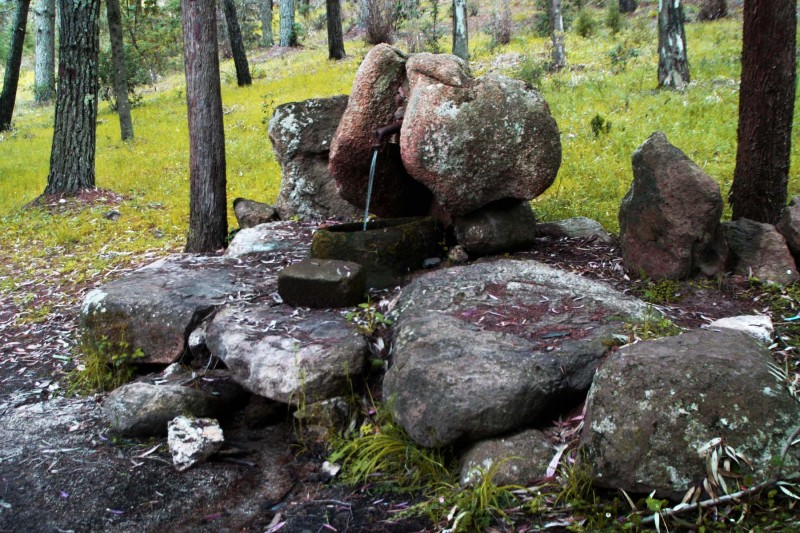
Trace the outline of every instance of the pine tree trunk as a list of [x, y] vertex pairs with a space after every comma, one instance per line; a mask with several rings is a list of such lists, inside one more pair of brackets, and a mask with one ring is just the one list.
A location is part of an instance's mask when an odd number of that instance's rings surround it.
[[468, 25], [466, 0], [453, 0], [453, 37], [452, 54], [457, 56], [467, 61], [469, 57], [468, 46]]
[[342, 59], [346, 56], [344, 46], [342, 25], [340, 0], [326, 0], [327, 33], [329, 52], [329, 58], [337, 60]]
[[739, 105], [738, 145], [734, 177], [729, 200], [733, 206], [733, 219], [744, 218], [775, 224], [786, 204], [796, 77], [796, 0], [745, 0], [744, 7], [742, 66]]
[[274, 40], [272, 26], [273, 13], [272, 0], [261, 0], [260, 7], [260, 12], [262, 31], [262, 46], [266, 47], [270, 47], [274, 45]]
[[279, 45], [283, 47], [292, 46], [296, 46], [296, 36], [294, 28], [294, 18], [295, 4], [294, 0], [280, 0], [280, 28]]
[[560, 70], [566, 66], [566, 57], [564, 39], [564, 30], [562, 12], [562, 4], [561, 0], [549, 0], [549, 14], [550, 28], [553, 48], [552, 52], [553, 66], [554, 70]]
[[633, 12], [637, 9], [637, 4], [636, 0], [619, 0], [619, 5], [620, 13], [628, 13]]
[[10, 129], [17, 91], [24, 40], [26, 29], [30, 0], [17, 0], [17, 9], [11, 39], [11, 46], [6, 65], [2, 93], [0, 93], [0, 132]]
[[36, 24], [34, 86], [34, 97], [36, 102], [41, 104], [48, 103], [52, 100], [55, 94], [55, 0], [38, 0], [34, 9]]
[[686, 42], [683, 21], [681, 0], [672, 0], [670, 1], [659, 1], [658, 20], [659, 34], [659, 54], [658, 77], [659, 85], [676, 89], [682, 89], [690, 82], [690, 76], [686, 48]]
[[190, 147], [190, 220], [186, 248], [186, 252], [205, 253], [212, 252], [223, 247], [227, 233], [226, 189], [226, 171], [225, 148], [214, 0], [181, 0]]
[[128, 96], [129, 92], [125, 56], [119, 0], [106, 0], [108, 26], [111, 45], [112, 61], [114, 76], [114, 89], [121, 132], [121, 138], [124, 142], [134, 139], [134, 133]]
[[242, 35], [238, 19], [234, 0], [222, 0], [227, 24], [229, 38], [237, 76], [237, 83], [239, 87], [244, 86], [251, 85], [252, 81]]
[[74, 193], [95, 187], [96, 120], [98, 105], [99, 0], [57, 0], [60, 17], [59, 42], [59, 66], [54, 129], [50, 161], [50, 170], [45, 194]]

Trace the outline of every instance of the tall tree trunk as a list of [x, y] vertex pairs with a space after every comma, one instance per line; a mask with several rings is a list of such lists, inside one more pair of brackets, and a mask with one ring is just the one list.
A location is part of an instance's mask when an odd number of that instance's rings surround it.
[[469, 56], [468, 47], [468, 25], [466, 0], [453, 0], [453, 37], [452, 54], [457, 56], [467, 61]]
[[0, 132], [10, 128], [15, 102], [19, 78], [20, 68], [30, 0], [17, 0], [17, 10], [11, 38], [11, 46], [5, 69], [5, 74], [2, 93], [0, 93]]
[[253, 84], [250, 72], [243, 39], [236, 11], [234, 0], [222, 0], [227, 24], [229, 38], [236, 71], [238, 87], [245, 86]]
[[185, 251], [199, 253], [212, 252], [223, 247], [227, 231], [226, 190], [226, 171], [225, 148], [214, 0], [181, 0], [190, 147], [190, 222]]
[[327, 32], [329, 55], [329, 59], [343, 59], [346, 55], [344, 47], [340, 0], [326, 0]]
[[561, 0], [549, 0], [549, 15], [550, 29], [553, 48], [552, 52], [553, 66], [554, 70], [560, 70], [566, 66], [566, 57], [564, 39], [564, 30], [562, 12], [562, 4]]
[[279, 45], [283, 47], [296, 45], [296, 36], [294, 28], [295, 14], [295, 4], [294, 0], [280, 0], [280, 30]]
[[50, 162], [50, 170], [45, 194], [72, 193], [95, 187], [96, 120], [98, 105], [99, 0], [57, 0], [60, 17], [59, 42], [59, 66], [54, 129]]
[[621, 13], [626, 13], [633, 12], [637, 9], [637, 4], [636, 0], [619, 0], [619, 8]]
[[776, 223], [786, 203], [796, 76], [796, 0], [745, 0], [744, 11], [742, 66], [739, 105], [738, 145], [734, 177], [729, 199], [733, 209], [733, 219], [748, 218], [761, 222]]
[[358, 19], [357, 26], [362, 29], [366, 29], [367, 25], [367, 21], [369, 20], [371, 7], [370, 3], [375, 0], [357, 0], [358, 8], [359, 8], [358, 15]]
[[260, 14], [262, 30], [262, 46], [266, 47], [270, 47], [274, 45], [274, 40], [272, 27], [273, 11], [272, 0], [261, 0], [260, 5]]
[[111, 46], [113, 71], [114, 71], [114, 89], [121, 132], [121, 138], [124, 142], [134, 139], [134, 133], [128, 96], [129, 90], [128, 85], [122, 26], [119, 0], [106, 0], [107, 16]]
[[228, 28], [225, 22], [223, 9], [220, 3], [215, 4], [215, 18], [217, 26], [218, 44], [218, 48], [221, 52], [223, 58], [228, 59], [232, 57], [232, 48], [228, 33]]
[[36, 23], [35, 54], [34, 83], [34, 97], [36, 102], [41, 104], [48, 103], [53, 99], [55, 92], [55, 0], [37, 0], [34, 10]]
[[682, 0], [674, 0], [668, 1], [660, 0], [658, 6], [658, 44], [659, 54], [658, 77], [659, 85], [676, 89], [682, 89], [690, 82], [690, 77], [682, 12]]

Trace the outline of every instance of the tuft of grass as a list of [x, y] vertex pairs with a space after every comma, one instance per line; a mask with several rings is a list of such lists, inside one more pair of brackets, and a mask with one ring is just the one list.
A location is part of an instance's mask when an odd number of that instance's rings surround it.
[[81, 355], [82, 364], [77, 367], [67, 376], [68, 386], [68, 393], [86, 395], [101, 392], [111, 391], [132, 380], [135, 374], [134, 363], [139, 359], [143, 358], [144, 354], [141, 349], [132, 350], [126, 341], [112, 342], [105, 337], [95, 341], [84, 336], [77, 347]]
[[675, 280], [665, 278], [657, 281], [647, 281], [645, 287], [642, 292], [642, 299], [653, 304], [667, 304], [679, 302], [683, 296], [681, 293], [681, 283]]

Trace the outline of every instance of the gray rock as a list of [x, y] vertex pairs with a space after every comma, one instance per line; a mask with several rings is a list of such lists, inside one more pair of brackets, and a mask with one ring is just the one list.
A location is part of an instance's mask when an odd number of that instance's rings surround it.
[[647, 306], [602, 284], [531, 261], [498, 260], [444, 269], [419, 276], [404, 289], [393, 315], [396, 320], [394, 363], [384, 378], [384, 396], [391, 399], [392, 414], [414, 440], [425, 446], [445, 445], [461, 440], [475, 440], [512, 431], [547, 413], [555, 405], [589, 388], [597, 363], [614, 343], [613, 335], [622, 332], [622, 322], [644, 316]]
[[257, 255], [266, 256], [279, 254], [295, 260], [300, 260], [307, 256], [312, 231], [316, 228], [315, 224], [304, 223], [291, 221], [284, 221], [263, 224], [237, 232], [224, 254], [229, 257], [244, 257]]
[[556, 453], [555, 448], [541, 431], [533, 429], [510, 436], [478, 442], [465, 453], [461, 460], [460, 479], [462, 486], [480, 482], [489, 472], [494, 474], [491, 480], [495, 485], [516, 485], [527, 486], [531, 481], [545, 477], [548, 465]]
[[278, 291], [286, 304], [294, 306], [304, 306], [318, 308], [328, 308], [353, 306], [365, 300], [366, 286], [366, 277], [361, 265], [353, 262], [330, 259], [306, 259], [282, 269], [278, 276]]
[[795, 262], [782, 235], [770, 224], [756, 222], [748, 219], [741, 219], [722, 223], [723, 232], [733, 255], [732, 267], [736, 273], [783, 285], [790, 284], [800, 279], [797, 272]]
[[447, 261], [452, 265], [458, 265], [463, 264], [469, 261], [469, 255], [463, 246], [459, 245], [456, 245], [449, 250], [447, 256]]
[[653, 278], [685, 279], [697, 274], [713, 276], [723, 272], [727, 258], [727, 249], [719, 227], [723, 204], [718, 184], [706, 174], [679, 149], [670, 144], [663, 133], [655, 132], [633, 153], [632, 160], [634, 178], [629, 191], [623, 198], [619, 213], [621, 247], [624, 266], [628, 272]]
[[[772, 360], [768, 350], [744, 333], [732, 331], [699, 331], [626, 346], [609, 356], [598, 371], [588, 397], [585, 424], [581, 440], [597, 486], [647, 494], [655, 490], [657, 497], [679, 500], [690, 487], [700, 485], [707, 474], [703, 448], [711, 439], [719, 438], [749, 459], [755, 468], [754, 482], [763, 481], [769, 474], [773, 457], [781, 456], [781, 449], [797, 425], [798, 404], [770, 374], [766, 364]], [[798, 463], [795, 449], [787, 459], [789, 468], [796, 468]]]
[[240, 228], [245, 229], [253, 227], [262, 224], [277, 221], [280, 217], [275, 206], [242, 198], [236, 198], [233, 202], [234, 211]]
[[174, 465], [179, 472], [184, 471], [194, 465], [204, 461], [219, 451], [224, 443], [224, 438], [222, 430], [216, 420], [207, 418], [192, 418], [181, 416], [170, 421], [168, 427], [168, 444]]
[[787, 207], [783, 210], [782, 215], [776, 226], [777, 231], [785, 238], [788, 248], [796, 260], [800, 255], [800, 197], [794, 196]]
[[470, 255], [488, 255], [507, 252], [530, 247], [535, 242], [536, 230], [536, 221], [528, 201], [507, 201], [495, 202], [454, 220], [453, 228], [458, 241]]
[[269, 122], [269, 136], [278, 161], [282, 169], [282, 178], [277, 207], [281, 219], [287, 220], [293, 217], [308, 220], [317, 220], [335, 217], [358, 217], [358, 209], [341, 198], [337, 192], [336, 185], [328, 171], [328, 159], [332, 139], [347, 104], [348, 97], [343, 95], [322, 99], [314, 99], [278, 106]]
[[605, 243], [609, 243], [613, 240], [611, 236], [598, 221], [584, 217], [574, 217], [553, 222], [537, 224], [536, 230], [537, 236], [547, 236], [555, 238], [565, 238], [590, 239]]
[[128, 384], [118, 388], [109, 395], [103, 404], [103, 411], [110, 423], [112, 430], [122, 435], [139, 437], [158, 436], [166, 434], [168, 422], [179, 415], [206, 416], [216, 416], [221, 408], [221, 403], [210, 394], [196, 389], [175, 385], [155, 385], [138, 382]]
[[744, 315], [742, 316], [726, 317], [714, 321], [705, 326], [704, 329], [714, 330], [727, 329], [739, 331], [745, 333], [767, 345], [771, 343], [774, 331], [772, 320], [768, 316], [762, 315]]
[[362, 372], [367, 348], [364, 340], [340, 314], [332, 311], [314, 310], [306, 312], [300, 308], [289, 314], [284, 309], [242, 305], [228, 307], [217, 313], [208, 328], [206, 341], [211, 353], [223, 361], [230, 371], [234, 380], [251, 392], [270, 399], [291, 404], [309, 403], [347, 394], [351, 383]]

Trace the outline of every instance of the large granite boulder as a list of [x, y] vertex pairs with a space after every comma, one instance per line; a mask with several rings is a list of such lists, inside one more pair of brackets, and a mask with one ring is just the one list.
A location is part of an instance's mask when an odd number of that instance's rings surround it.
[[558, 128], [546, 102], [536, 90], [526, 88], [522, 81], [491, 75], [476, 79], [471, 78], [464, 62], [456, 56], [421, 53], [410, 56], [406, 66], [410, 87], [410, 95], [400, 138], [402, 161], [410, 175], [433, 192], [435, 199], [450, 216], [464, 215], [494, 201], [509, 198], [528, 200], [535, 198], [547, 189], [555, 179], [561, 160], [561, 146]]
[[[772, 359], [769, 351], [748, 335], [734, 331], [699, 331], [630, 345], [610, 355], [598, 371], [588, 397], [585, 424], [581, 440], [597, 486], [637, 493], [656, 492], [657, 497], [679, 500], [690, 487], [701, 485], [708, 474], [705, 455], [710, 441], [717, 438], [746, 457], [754, 465], [753, 482], [764, 481], [797, 424], [800, 406], [770, 374], [767, 365]], [[786, 459], [788, 468], [798, 468], [796, 448]]]
[[655, 132], [633, 154], [632, 159], [634, 178], [629, 191], [623, 198], [619, 213], [620, 237], [624, 266], [628, 272], [653, 278], [685, 279], [697, 274], [713, 276], [723, 271], [727, 257], [727, 249], [719, 225], [723, 204], [718, 184], [706, 174], [679, 149], [670, 144], [663, 133]]
[[317, 220], [335, 217], [353, 218], [359, 215], [359, 210], [339, 196], [335, 183], [328, 171], [328, 159], [332, 139], [349, 99], [343, 95], [320, 99], [314, 99], [278, 106], [269, 122], [269, 135], [277, 159], [282, 169], [282, 179], [276, 208], [283, 220], [295, 217], [310, 220]]
[[367, 346], [362, 336], [337, 312], [320, 310], [304, 311], [297, 309], [290, 313], [285, 310], [258, 305], [240, 305], [227, 307], [218, 312], [207, 328], [206, 343], [211, 353], [223, 361], [230, 371], [233, 379], [249, 391], [272, 400], [293, 404], [309, 403], [347, 394], [351, 383], [363, 370]]
[[762, 280], [784, 285], [800, 280], [794, 259], [783, 236], [770, 224], [756, 222], [749, 219], [740, 219], [735, 221], [723, 222], [722, 227], [726, 239], [733, 255], [732, 266], [735, 272], [743, 275], [756, 277]]
[[588, 389], [599, 361], [615, 343], [615, 334], [623, 333], [623, 321], [633, 321], [646, 314], [646, 305], [605, 285], [531, 261], [498, 260], [438, 270], [418, 277], [404, 289], [393, 316], [396, 320], [394, 360], [384, 379], [384, 391], [393, 415], [415, 441], [425, 446], [440, 446], [503, 434], [525, 426], [542, 415], [553, 415]]
[[[395, 99], [400, 88], [407, 84], [405, 68], [407, 56], [398, 49], [385, 44], [379, 44], [370, 50], [356, 73], [348, 103], [331, 144], [329, 170], [339, 186], [339, 194], [349, 202], [363, 209], [366, 201], [370, 166], [373, 155], [372, 134], [375, 129], [388, 125], [396, 121], [395, 114], [399, 108]], [[397, 144], [385, 143], [379, 151], [370, 208], [371, 212], [383, 217], [411, 216], [427, 214], [431, 204], [431, 194], [419, 183], [413, 180], [404, 169]]]

